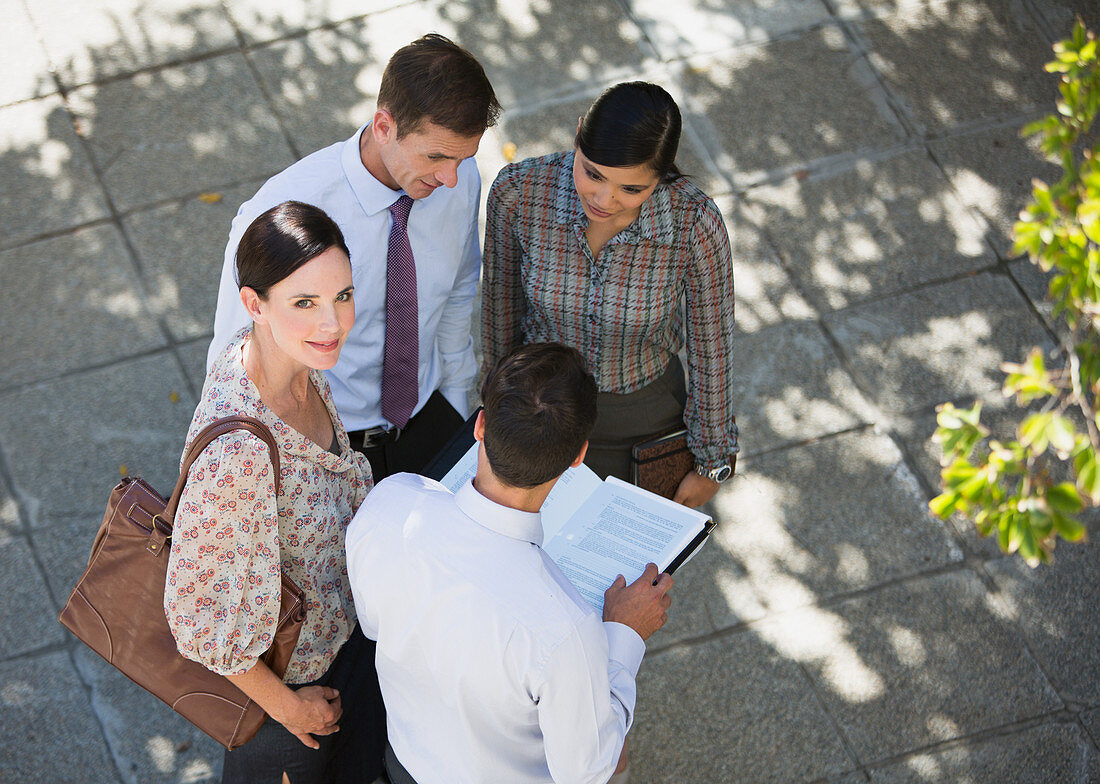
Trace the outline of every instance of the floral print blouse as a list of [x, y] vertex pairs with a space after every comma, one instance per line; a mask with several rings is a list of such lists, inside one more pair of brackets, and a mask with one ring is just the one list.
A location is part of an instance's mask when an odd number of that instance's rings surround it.
[[324, 373], [310, 370], [310, 377], [331, 416], [340, 454], [329, 452], [286, 424], [260, 400], [258, 391], [245, 372], [241, 352], [251, 333], [250, 327], [239, 331], [210, 369], [187, 438], [188, 445], [203, 427], [225, 415], [251, 415], [267, 425], [278, 445], [281, 464], [279, 493], [277, 498], [268, 448], [262, 440], [244, 431], [234, 431], [213, 441], [193, 464], [175, 518], [164, 600], [165, 613], [181, 654], [222, 675], [237, 675], [249, 671], [272, 643], [280, 605], [281, 570], [303, 589], [306, 600], [306, 619], [283, 681], [300, 684], [317, 679], [326, 671], [355, 626], [355, 613], [344, 553], [345, 528], [373, 483], [368, 462], [351, 445], [334, 407]]

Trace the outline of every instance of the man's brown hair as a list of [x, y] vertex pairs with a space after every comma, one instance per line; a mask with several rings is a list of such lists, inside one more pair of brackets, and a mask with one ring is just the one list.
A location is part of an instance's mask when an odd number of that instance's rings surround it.
[[420, 129], [424, 120], [466, 137], [479, 135], [495, 123], [501, 108], [483, 68], [472, 54], [440, 34], [430, 33], [401, 48], [391, 57], [384, 71], [378, 97], [378, 106], [387, 110], [395, 120], [399, 140]]
[[597, 388], [582, 355], [574, 349], [558, 343], [535, 343], [520, 347], [501, 359], [486, 377], [481, 390], [485, 425], [484, 447], [492, 470], [498, 479], [514, 487], [531, 488], [556, 478], [570, 466], [587, 440], [595, 423]]

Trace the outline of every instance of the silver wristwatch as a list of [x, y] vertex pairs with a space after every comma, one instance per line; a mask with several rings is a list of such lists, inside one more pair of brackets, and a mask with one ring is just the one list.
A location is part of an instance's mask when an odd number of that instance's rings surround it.
[[727, 463], [712, 469], [706, 469], [697, 465], [695, 471], [701, 476], [717, 483], [722, 483], [730, 479], [733, 473], [733, 469], [731, 465]]

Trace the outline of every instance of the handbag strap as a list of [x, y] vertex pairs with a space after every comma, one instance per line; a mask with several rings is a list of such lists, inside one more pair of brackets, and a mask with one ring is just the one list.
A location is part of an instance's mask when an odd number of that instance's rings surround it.
[[267, 444], [274, 473], [275, 491], [278, 496], [280, 484], [280, 459], [277, 445], [268, 427], [262, 422], [254, 417], [239, 415], [221, 418], [204, 427], [196, 436], [188, 448], [183, 459], [179, 478], [167, 503], [162, 516], [167, 523], [172, 523], [192, 465], [202, 452], [211, 442], [225, 434], [239, 430], [244, 430], [262, 439]]

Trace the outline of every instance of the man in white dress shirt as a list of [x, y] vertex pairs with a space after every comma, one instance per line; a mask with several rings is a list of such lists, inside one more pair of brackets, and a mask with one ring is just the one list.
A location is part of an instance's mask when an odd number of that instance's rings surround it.
[[479, 446], [477, 475], [454, 495], [435, 481], [406, 473], [379, 482], [357, 512], [346, 537], [348, 568], [360, 625], [367, 636], [377, 640], [377, 670], [387, 708], [388, 738], [386, 765], [392, 784], [589, 782], [603, 784], [613, 773], [635, 710], [635, 678], [648, 637], [665, 623], [672, 579], [650, 564], [641, 578], [628, 587], [621, 576], [606, 592], [603, 619], [577, 592], [542, 548], [541, 504], [563, 471], [582, 462], [595, 416], [596, 386], [579, 352], [559, 344], [531, 344], [505, 357], [485, 379], [475, 433]]
[[[334, 402], [355, 447], [369, 457], [376, 480], [397, 471], [418, 471], [430, 460], [470, 413], [467, 399], [477, 373], [470, 332], [471, 315], [481, 260], [478, 221], [480, 178], [473, 158], [485, 129], [493, 124], [501, 109], [482, 67], [470, 53], [441, 36], [432, 33], [396, 51], [384, 71], [374, 118], [347, 140], [315, 152], [268, 180], [239, 210], [233, 222], [225, 253], [208, 366], [249, 319], [241, 304], [235, 278], [235, 255], [242, 233], [259, 214], [284, 201], [295, 200], [319, 206], [339, 225], [350, 249], [357, 319], [335, 368], [328, 372]], [[413, 200], [406, 228], [415, 265], [417, 338], [416, 375], [409, 371], [411, 418], [395, 424], [383, 417], [381, 396], [387, 308], [387, 254], [393, 220], [389, 208], [405, 194]]]

